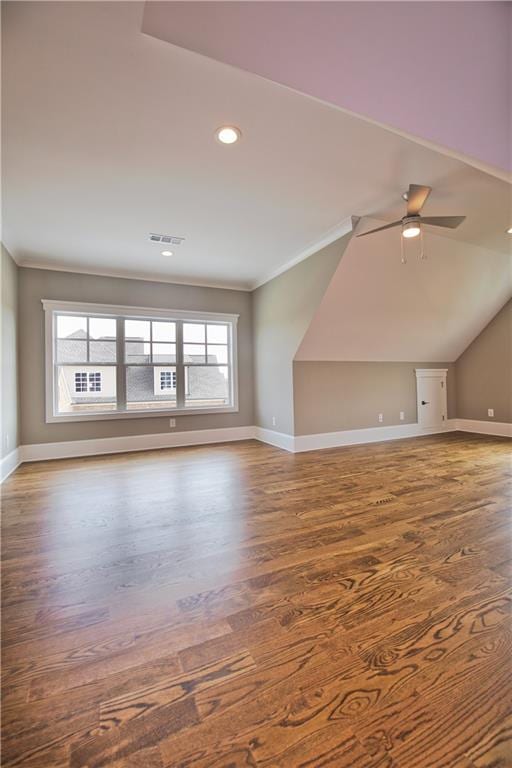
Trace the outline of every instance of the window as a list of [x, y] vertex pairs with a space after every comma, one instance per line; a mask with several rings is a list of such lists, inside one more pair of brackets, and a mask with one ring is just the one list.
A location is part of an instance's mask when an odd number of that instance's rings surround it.
[[236, 338], [237, 316], [217, 314], [52, 302], [45, 300], [47, 352], [47, 421], [115, 418], [166, 413], [193, 413], [237, 411]]
[[87, 374], [87, 372], [74, 372], [74, 389], [75, 393], [101, 392], [101, 372], [96, 372]]
[[74, 376], [75, 382], [75, 392], [78, 393], [87, 392], [87, 372], [75, 372]]
[[96, 372], [94, 373], [89, 373], [89, 392], [101, 392], [101, 372]]
[[176, 390], [176, 371], [160, 371], [160, 391], [168, 389]]

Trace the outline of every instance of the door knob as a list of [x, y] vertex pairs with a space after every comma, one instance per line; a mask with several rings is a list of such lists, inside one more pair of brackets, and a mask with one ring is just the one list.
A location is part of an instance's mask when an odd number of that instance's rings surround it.
[[421, 403], [423, 405], [429, 404], [428, 401], [426, 401], [422, 400]]

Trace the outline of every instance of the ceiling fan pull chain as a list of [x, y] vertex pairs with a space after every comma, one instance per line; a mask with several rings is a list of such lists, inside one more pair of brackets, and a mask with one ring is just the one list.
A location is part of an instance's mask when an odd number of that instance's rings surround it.
[[427, 257], [425, 252], [424, 245], [423, 228], [420, 227], [420, 259], [425, 261]]
[[406, 265], [407, 261], [404, 243], [404, 239], [401, 235], [400, 239], [401, 247], [401, 263]]

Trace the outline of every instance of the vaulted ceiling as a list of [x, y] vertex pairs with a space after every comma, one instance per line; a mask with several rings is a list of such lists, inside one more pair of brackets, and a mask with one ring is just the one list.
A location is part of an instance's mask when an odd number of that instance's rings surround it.
[[257, 2], [147, 2], [143, 22], [144, 32], [270, 79], [325, 101], [467, 156], [472, 162], [495, 168], [495, 172], [512, 170], [512, 90], [512, 6], [511, 2]]
[[[495, 254], [509, 253], [510, 186], [504, 181], [358, 117], [277, 84], [143, 33], [144, 3], [134, 2], [7, 2], [3, 4], [3, 241], [18, 262], [23, 265], [250, 289], [348, 231], [352, 214], [389, 220], [404, 212], [400, 195], [410, 182], [433, 186], [427, 212], [434, 214], [466, 214], [467, 221], [447, 238], [432, 240], [444, 253], [464, 242], [481, 248], [482, 270]], [[150, 231], [186, 237], [172, 257], [162, 257], [160, 246], [148, 241]], [[242, 128], [242, 141], [233, 147], [220, 146], [213, 137], [216, 127], [231, 122]], [[381, 245], [374, 239], [366, 245], [378, 260]], [[464, 279], [464, 259], [456, 260], [460, 281]]]
[[[437, 235], [435, 228], [424, 228], [424, 259], [419, 258], [421, 252], [419, 238], [404, 242], [407, 263], [401, 263], [400, 229], [390, 229], [360, 238], [352, 237], [296, 354], [296, 360], [354, 361], [454, 362], [512, 295], [512, 257], [508, 255]], [[355, 232], [361, 232], [383, 223], [373, 219], [363, 219]]]

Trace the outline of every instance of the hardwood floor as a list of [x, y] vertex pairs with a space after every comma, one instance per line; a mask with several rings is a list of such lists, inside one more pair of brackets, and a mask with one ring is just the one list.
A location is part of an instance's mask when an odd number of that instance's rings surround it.
[[502, 768], [512, 765], [512, 630], [510, 608], [512, 443], [506, 439], [454, 434], [294, 455], [254, 442], [23, 465], [3, 486], [3, 765], [27, 768], [238, 768], [253, 766], [268, 768]]

